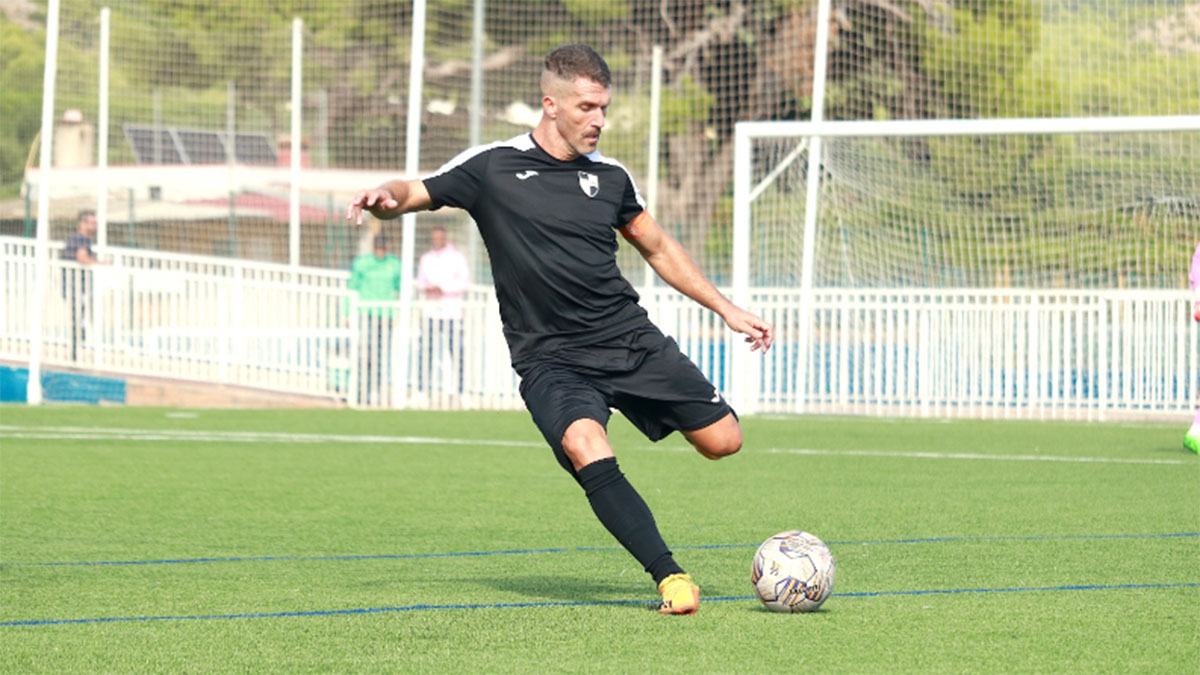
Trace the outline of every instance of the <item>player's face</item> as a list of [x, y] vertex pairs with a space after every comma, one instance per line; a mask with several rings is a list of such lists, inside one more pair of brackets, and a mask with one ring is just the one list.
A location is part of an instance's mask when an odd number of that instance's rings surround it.
[[572, 83], [564, 83], [555, 99], [556, 107], [555, 125], [559, 135], [575, 155], [586, 155], [596, 150], [601, 132], [605, 124], [607, 108], [611, 100], [611, 89], [585, 77], [577, 77]]

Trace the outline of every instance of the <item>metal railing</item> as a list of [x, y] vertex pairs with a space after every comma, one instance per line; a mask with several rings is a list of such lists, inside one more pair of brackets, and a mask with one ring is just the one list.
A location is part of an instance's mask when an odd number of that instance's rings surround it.
[[[759, 288], [751, 290], [749, 307], [777, 326], [777, 345], [764, 356], [751, 356], [744, 412], [1095, 419], [1111, 416], [1187, 413], [1200, 395], [1200, 325], [1191, 320], [1186, 291], [1091, 291], [818, 289], [811, 308], [801, 306], [799, 290]], [[422, 302], [411, 303], [410, 336], [399, 335], [401, 303], [364, 303], [346, 289], [348, 273], [249, 261], [109, 248], [112, 265], [84, 267], [58, 258], [58, 247], [51, 248], [41, 333], [44, 365], [248, 387], [341, 400], [353, 406], [378, 407], [521, 409], [522, 405], [491, 286], [473, 286], [464, 298], [462, 320], [429, 320]], [[747, 348], [719, 317], [669, 289], [643, 289], [641, 298], [651, 317], [728, 397], [740, 381], [734, 375], [734, 352]], [[29, 303], [36, 301], [33, 240], [0, 237], [0, 360], [28, 362], [32, 337]], [[811, 331], [806, 355], [797, 336], [806, 319]], [[407, 359], [407, 382], [392, 376], [400, 359]]]

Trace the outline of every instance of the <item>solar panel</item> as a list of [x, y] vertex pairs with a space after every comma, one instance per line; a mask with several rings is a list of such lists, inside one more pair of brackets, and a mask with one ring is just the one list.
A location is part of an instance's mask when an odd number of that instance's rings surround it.
[[[135, 125], [124, 125], [123, 130], [139, 164], [222, 164], [228, 162], [229, 145], [227, 132], [223, 130], [158, 127]], [[273, 165], [277, 163], [276, 149], [267, 134], [258, 132], [236, 132], [236, 162], [244, 164]], [[158, 141], [155, 145], [156, 131]]]
[[218, 164], [227, 162], [227, 152], [223, 138], [225, 134], [219, 134], [213, 131], [193, 130], [178, 130], [177, 136], [191, 164]]
[[127, 140], [132, 148], [138, 163], [145, 164], [180, 164], [185, 163], [176, 146], [175, 141], [167, 128], [158, 128], [157, 133], [157, 145], [155, 141], [156, 136], [154, 127], [141, 127], [126, 125], [123, 129]]
[[250, 164], [258, 164], [275, 165], [277, 161], [276, 149], [274, 144], [270, 142], [266, 134], [258, 133], [249, 133], [237, 132], [236, 137], [236, 155], [239, 162]]

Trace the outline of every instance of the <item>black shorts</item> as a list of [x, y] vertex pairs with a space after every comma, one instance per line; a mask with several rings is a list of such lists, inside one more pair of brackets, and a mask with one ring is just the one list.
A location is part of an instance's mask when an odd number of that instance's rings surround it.
[[674, 339], [665, 336], [652, 324], [645, 327], [598, 345], [556, 350], [519, 369], [521, 394], [535, 423], [562, 463], [565, 459], [561, 445], [566, 428], [577, 419], [593, 419], [605, 427], [611, 415], [610, 408], [616, 408], [652, 441], [658, 441], [674, 431], [690, 431], [703, 428], [720, 420], [733, 411], [713, 385], [679, 349]]

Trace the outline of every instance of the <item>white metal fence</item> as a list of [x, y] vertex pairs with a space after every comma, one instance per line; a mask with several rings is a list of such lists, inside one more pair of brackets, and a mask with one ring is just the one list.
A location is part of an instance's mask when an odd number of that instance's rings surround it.
[[[1091, 419], [1129, 415], [1181, 414], [1191, 410], [1200, 394], [1200, 327], [1191, 319], [1185, 291], [1015, 291], [1011, 289], [929, 290], [821, 289], [814, 294], [807, 368], [800, 368], [802, 306], [796, 289], [751, 289], [749, 306], [777, 326], [778, 342], [765, 356], [752, 355], [744, 378], [735, 377], [734, 355], [747, 347], [715, 315], [673, 292], [653, 290], [642, 299], [651, 317], [744, 412]], [[407, 342], [399, 334], [400, 303], [360, 303], [346, 289], [346, 272], [109, 248], [113, 265], [84, 268], [51, 255], [42, 340], [45, 365], [249, 387], [343, 400], [353, 406], [510, 409], [522, 407], [491, 288], [478, 285], [466, 295], [462, 322], [428, 321], [419, 302], [413, 303]], [[32, 342], [28, 310], [34, 299], [34, 241], [0, 236], [0, 360], [28, 362]], [[394, 376], [405, 358], [405, 381]]]
[[1011, 289], [913, 290], [822, 289], [814, 294], [808, 369], [797, 368], [802, 355], [796, 336], [802, 324], [798, 291], [788, 293], [790, 302], [762, 303], [784, 337], [758, 371], [758, 411], [952, 417], [1100, 419], [1119, 416], [1187, 413], [1200, 397], [1200, 329], [1190, 316], [1188, 297], [1185, 291], [1015, 291]]

